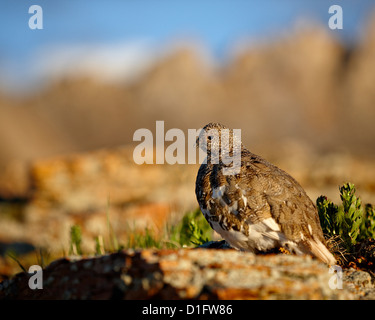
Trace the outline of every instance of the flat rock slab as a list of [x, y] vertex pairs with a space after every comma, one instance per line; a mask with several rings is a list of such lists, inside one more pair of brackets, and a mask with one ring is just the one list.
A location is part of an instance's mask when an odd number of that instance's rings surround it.
[[43, 289], [30, 289], [28, 284], [31, 274], [22, 273], [0, 283], [0, 299], [354, 299], [359, 298], [347, 287], [347, 283], [343, 282], [343, 289], [332, 289], [332, 284], [337, 283], [336, 273], [329, 273], [329, 267], [308, 256], [297, 256], [281, 254], [257, 255], [229, 249], [223, 250], [210, 250], [200, 248], [196, 249], [162, 250], [147, 249], [139, 251], [127, 250], [99, 257], [60, 259], [53, 262], [43, 270]]

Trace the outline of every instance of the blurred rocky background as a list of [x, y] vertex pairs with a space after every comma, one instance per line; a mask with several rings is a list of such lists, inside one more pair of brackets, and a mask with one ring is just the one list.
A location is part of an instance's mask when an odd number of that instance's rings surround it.
[[[129, 81], [107, 81], [104, 76], [108, 70], [95, 68], [95, 62], [84, 64], [85, 59], [56, 76], [49, 78], [43, 85], [28, 93], [10, 94], [4, 89], [0, 94], [0, 269], [2, 256], [10, 249], [44, 247], [57, 252], [65, 252], [69, 244], [69, 228], [75, 224], [81, 225], [86, 239], [86, 248], [93, 248], [95, 236], [106, 233], [108, 216], [119, 239], [124, 238], [130, 226], [160, 230], [166, 222], [176, 220], [184, 213], [197, 207], [194, 191], [198, 165], [136, 165], [133, 160], [133, 151], [138, 142], [133, 142], [133, 133], [140, 128], [146, 128], [155, 133], [155, 121], [165, 120], [165, 130], [178, 127], [186, 133], [189, 128], [197, 129], [212, 121], [221, 122], [230, 127], [242, 129], [243, 142], [253, 152], [261, 155], [288, 172], [298, 180], [314, 201], [321, 194], [338, 201], [338, 186], [348, 181], [353, 183], [364, 202], [375, 203], [375, 15], [367, 19], [358, 42], [347, 45], [340, 40], [321, 23], [297, 24], [282, 35], [252, 44], [244, 40], [232, 50], [230, 58], [219, 62], [211, 57], [209, 48], [202, 43], [180, 41], [155, 54], [156, 58], [146, 63], [140, 72]], [[0, 273], [6, 274], [10, 271], [3, 268]], [[127, 71], [119, 66], [119, 73]]]

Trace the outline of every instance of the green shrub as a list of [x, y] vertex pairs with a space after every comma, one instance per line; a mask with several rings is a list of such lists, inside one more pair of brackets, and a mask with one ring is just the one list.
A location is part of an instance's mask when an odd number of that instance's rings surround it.
[[361, 235], [362, 233], [365, 238], [370, 238], [374, 239], [375, 237], [375, 208], [374, 206], [370, 204], [366, 204], [365, 209], [365, 215], [364, 222], [361, 227]]
[[375, 237], [375, 210], [373, 206], [368, 204], [363, 208], [361, 199], [355, 195], [355, 186], [349, 182], [339, 188], [342, 203], [337, 205], [328, 200], [326, 196], [321, 196], [318, 198], [316, 203], [323, 232], [328, 238], [339, 236], [343, 242], [345, 248], [349, 253], [354, 251], [354, 245], [366, 239]]
[[178, 228], [179, 242], [181, 246], [188, 246], [193, 244], [197, 246], [205, 243], [212, 240], [213, 231], [203, 215], [199, 209], [191, 212], [186, 213], [183, 218]]

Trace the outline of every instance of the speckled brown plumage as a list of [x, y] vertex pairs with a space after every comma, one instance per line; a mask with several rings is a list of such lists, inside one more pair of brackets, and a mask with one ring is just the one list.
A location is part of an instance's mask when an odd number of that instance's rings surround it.
[[[298, 254], [307, 253], [312, 255], [329, 264], [334, 264], [335, 260], [324, 244], [324, 239], [316, 207], [298, 182], [288, 174], [259, 156], [252, 153], [241, 144], [241, 166], [238, 174], [230, 175], [223, 174], [223, 168], [230, 166], [223, 163], [221, 156], [218, 163], [212, 163], [211, 158], [214, 147], [220, 154], [223, 146], [228, 148], [233, 156], [233, 147], [236, 138], [229, 140], [229, 144], [220, 140], [213, 142], [207, 134], [211, 130], [217, 130], [220, 138], [221, 131], [228, 128], [220, 124], [212, 123], [205, 126], [199, 138], [207, 141], [207, 163], [200, 166], [196, 181], [196, 196], [202, 212], [213, 229], [223, 236], [232, 246], [238, 249], [256, 252], [269, 250], [278, 247], [284, 247], [290, 251]], [[229, 131], [232, 139], [233, 130]]]

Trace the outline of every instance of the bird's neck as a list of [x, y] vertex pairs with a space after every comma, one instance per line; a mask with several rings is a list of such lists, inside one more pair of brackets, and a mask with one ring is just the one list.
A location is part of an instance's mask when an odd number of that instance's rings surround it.
[[206, 163], [210, 165], [225, 165], [223, 166], [229, 165], [229, 166], [235, 162], [241, 161], [242, 154], [245, 149], [241, 144], [241, 147], [238, 152], [234, 152], [232, 147], [228, 152], [222, 152], [222, 150], [217, 151], [213, 152], [209, 149], [207, 152], [207, 161]]

